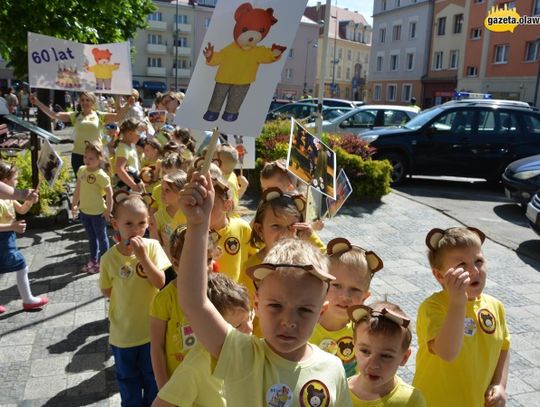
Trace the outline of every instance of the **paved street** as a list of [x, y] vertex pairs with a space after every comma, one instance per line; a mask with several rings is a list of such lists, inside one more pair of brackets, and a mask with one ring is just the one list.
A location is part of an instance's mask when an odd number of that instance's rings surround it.
[[[8, 312], [0, 317], [0, 406], [45, 406], [119, 405], [112, 358], [107, 343], [106, 303], [101, 297], [97, 285], [98, 276], [89, 276], [79, 271], [85, 262], [86, 248], [83, 229], [78, 223], [56, 231], [31, 231], [18, 241], [30, 265], [32, 284], [35, 293], [48, 295], [51, 302], [42, 312], [22, 313], [13, 274], [3, 275], [0, 280], [0, 301], [8, 306]], [[456, 225], [456, 221], [438, 211], [392, 192], [380, 205], [348, 206], [335, 220], [327, 222], [320, 236], [326, 241], [337, 235], [347, 236], [355, 243], [374, 250], [383, 258], [386, 267], [374, 278], [372, 289], [374, 298], [386, 297], [399, 304], [414, 318], [420, 302], [438, 287], [428, 268], [423, 240], [428, 230], [435, 226], [444, 228]], [[489, 240], [485, 244], [485, 251], [489, 264], [489, 278], [486, 291], [504, 301], [513, 342], [512, 346], [508, 406], [540, 406], [540, 263]], [[401, 373], [407, 381], [411, 380], [414, 370], [414, 357]]]

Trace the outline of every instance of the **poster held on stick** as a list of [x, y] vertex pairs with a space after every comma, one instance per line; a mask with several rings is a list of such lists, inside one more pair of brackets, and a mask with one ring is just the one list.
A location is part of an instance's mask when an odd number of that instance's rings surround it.
[[341, 169], [336, 180], [336, 199], [326, 198], [327, 212], [326, 210], [325, 216], [328, 216], [329, 218], [333, 218], [339, 210], [340, 210], [344, 203], [352, 193], [353, 189], [351, 184], [344, 170]]
[[60, 171], [63, 165], [63, 161], [58, 153], [53, 149], [48, 140], [45, 139], [42, 144], [37, 164], [38, 164], [38, 168], [44, 179], [48, 184], [52, 187], [56, 181], [60, 173]]

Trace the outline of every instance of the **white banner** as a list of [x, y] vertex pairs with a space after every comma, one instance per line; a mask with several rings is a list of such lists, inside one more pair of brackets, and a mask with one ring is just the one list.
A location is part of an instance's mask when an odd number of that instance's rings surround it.
[[110, 94], [132, 94], [132, 77], [129, 42], [90, 45], [28, 32], [28, 62], [29, 82], [31, 87], [75, 91], [86, 91]]
[[242, 135], [248, 137], [258, 137], [264, 122], [269, 106], [300, 22], [307, 0], [291, 0], [285, 1], [271, 0], [248, 3], [243, 0], [229, 0], [218, 2], [208, 29], [183, 103], [176, 114], [176, 123], [183, 127], [204, 130], [212, 130], [216, 125], [221, 133]]

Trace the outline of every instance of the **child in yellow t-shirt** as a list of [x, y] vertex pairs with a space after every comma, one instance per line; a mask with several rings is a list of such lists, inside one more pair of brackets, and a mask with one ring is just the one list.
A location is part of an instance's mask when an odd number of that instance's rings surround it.
[[356, 365], [353, 340], [353, 332], [347, 312], [348, 307], [363, 304], [370, 294], [369, 287], [373, 275], [383, 267], [383, 262], [375, 253], [353, 245], [346, 238], [335, 238], [328, 243], [327, 250], [330, 261], [330, 273], [336, 278], [331, 282], [327, 296], [328, 308], [321, 317], [309, 341], [324, 350], [335, 355], [342, 361], [347, 377], [355, 374]]
[[421, 390], [429, 406], [445, 407], [456, 406], [504, 406], [508, 372], [510, 337], [506, 323], [504, 307], [500, 301], [483, 293], [487, 276], [486, 261], [481, 248], [486, 236], [476, 228], [455, 227], [446, 230], [434, 229], [427, 234], [428, 258], [432, 269], [432, 273], [443, 289], [427, 298], [419, 307], [417, 323], [418, 349], [413, 385]]
[[179, 304], [190, 322], [198, 340], [217, 361], [212, 377], [223, 379], [227, 405], [258, 407], [278, 405], [295, 407], [313, 405], [332, 407], [352, 407], [343, 368], [338, 359], [309, 344], [308, 340], [317, 321], [323, 311], [328, 283], [334, 278], [328, 273], [326, 257], [310, 244], [299, 239], [284, 239], [279, 241], [266, 256], [265, 263], [247, 271], [257, 286], [255, 305], [264, 339], [246, 335], [231, 327], [206, 296], [207, 274], [204, 258], [207, 250], [205, 236], [209, 227], [214, 197], [214, 189], [210, 178], [195, 173], [182, 194], [182, 208], [188, 221], [184, 249], [179, 268], [178, 294]]
[[218, 146], [215, 157], [219, 160], [219, 166], [223, 174], [224, 179], [226, 179], [231, 191], [234, 207], [236, 210], [239, 205], [239, 201], [247, 190], [249, 183], [247, 179], [243, 175], [237, 176], [234, 171], [235, 168], [238, 162], [238, 152], [231, 144], [222, 143]]
[[109, 248], [109, 240], [107, 234], [107, 223], [110, 219], [113, 204], [112, 189], [110, 177], [100, 167], [103, 157], [103, 152], [101, 146], [93, 143], [87, 143], [84, 154], [84, 161], [85, 165], [80, 167], [77, 174], [77, 180], [72, 202], [72, 210], [75, 214], [80, 208], [80, 218], [89, 240], [90, 252], [90, 259], [87, 264], [82, 271], [91, 274], [99, 273], [99, 261]]
[[[183, 360], [187, 354], [195, 345], [196, 341], [188, 322], [178, 306], [177, 297], [177, 279], [175, 278], [168, 284], [154, 297], [150, 311], [150, 327], [152, 362], [158, 388], [162, 388], [173, 372]], [[177, 268], [184, 242], [185, 226], [175, 229], [170, 238], [168, 250], [171, 254], [170, 258], [174, 268]], [[212, 240], [210, 240], [208, 254], [210, 272], [214, 255], [216, 251], [213, 246]]]
[[104, 296], [110, 298], [109, 314], [110, 328], [109, 340], [115, 361], [116, 375], [123, 405], [150, 405], [157, 393], [157, 388], [152, 370], [150, 352], [149, 311], [152, 300], [157, 291], [163, 287], [165, 280], [164, 270], [171, 265], [164, 251], [156, 240], [143, 238], [148, 222], [148, 210], [140, 195], [123, 195], [117, 194], [115, 199], [112, 223], [113, 228], [119, 232], [120, 241], [107, 251], [100, 260], [100, 287]]
[[126, 188], [135, 192], [142, 192], [141, 187], [141, 181], [139, 177], [140, 165], [135, 143], [140, 139], [140, 130], [141, 122], [134, 118], [130, 118], [121, 123], [120, 129], [120, 141], [115, 150], [115, 173], [119, 180], [117, 184], [117, 188]]
[[156, 139], [150, 140], [146, 139], [144, 143], [142, 160], [141, 161], [141, 167], [151, 166], [155, 166], [158, 172], [160, 171], [160, 167], [162, 152], [162, 148], [160, 143]]
[[161, 183], [162, 201], [164, 205], [153, 214], [154, 219], [150, 226], [150, 236], [155, 239], [158, 240], [171, 259], [170, 253], [168, 253], [169, 244], [169, 240], [173, 230], [178, 226], [185, 224], [185, 221], [177, 225], [175, 221], [181, 221], [182, 214], [176, 214], [179, 210], [179, 199], [180, 193], [186, 182], [186, 175], [182, 170], [165, 174]]
[[405, 365], [411, 353], [410, 345], [412, 338], [410, 327], [410, 320], [397, 305], [383, 301], [374, 303], [370, 306], [356, 305], [349, 308], [348, 312], [352, 322], [358, 374], [349, 378], [348, 383], [354, 407], [426, 407], [426, 402], [421, 392], [413, 387], [403, 382], [396, 374], [399, 367]]
[[[162, 161], [161, 166], [162, 176], [175, 172], [182, 170], [182, 159], [179, 154], [171, 153], [166, 156]], [[162, 207], [162, 186], [159, 182], [152, 190], [152, 197], [154, 202], [150, 209], [151, 213], [154, 213]]]

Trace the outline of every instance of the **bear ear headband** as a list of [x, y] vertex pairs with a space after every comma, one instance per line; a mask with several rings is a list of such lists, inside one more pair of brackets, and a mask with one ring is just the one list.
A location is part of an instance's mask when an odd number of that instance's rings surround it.
[[293, 195], [289, 194], [284, 194], [279, 188], [275, 187], [271, 187], [263, 191], [262, 202], [268, 202], [281, 197], [284, 196], [290, 197], [293, 201], [296, 207], [301, 214], [303, 214], [305, 210], [306, 206], [306, 202], [302, 195], [298, 194]]
[[[196, 170], [200, 170], [201, 169], [204, 162], [205, 157], [204, 156], [200, 156], [194, 161], [193, 166]], [[222, 163], [220, 159], [218, 158], [213, 158], [211, 162], [221, 168]]]
[[129, 192], [125, 190], [117, 190], [113, 195], [113, 201], [115, 205], [117, 205], [123, 202], [128, 199], [134, 198], [141, 199], [148, 207], [154, 204], [155, 200], [152, 197], [150, 193]]
[[378, 318], [385, 318], [391, 321], [404, 328], [408, 328], [410, 323], [410, 319], [403, 316], [393, 311], [386, 308], [383, 308], [379, 311], [372, 308], [368, 306], [362, 305], [350, 306], [347, 311], [350, 319], [352, 321], [356, 324], [360, 321], [367, 316]]
[[[454, 229], [451, 228], [444, 230], [437, 228], [435, 228], [428, 232], [426, 239], [426, 244], [429, 249], [433, 251], [437, 250], [440, 241], [449, 230]], [[482, 245], [485, 240], [486, 236], [483, 232], [476, 228], [472, 227], [467, 227], [466, 229], [478, 235]]]
[[152, 165], [150, 166], [146, 166], [142, 168], [139, 174], [139, 176], [144, 183], [147, 184], [151, 184], [155, 182], [159, 179], [159, 174], [157, 170], [156, 172], [156, 166]]
[[368, 251], [358, 246], [352, 245], [347, 239], [343, 238], [335, 238], [330, 241], [327, 246], [327, 256], [338, 256], [347, 252], [355, 248], [362, 250], [364, 252], [369, 269], [372, 275], [383, 268], [383, 261], [376, 253], [372, 251]]

